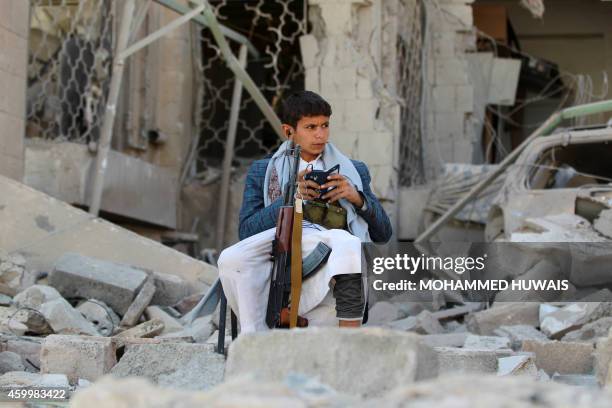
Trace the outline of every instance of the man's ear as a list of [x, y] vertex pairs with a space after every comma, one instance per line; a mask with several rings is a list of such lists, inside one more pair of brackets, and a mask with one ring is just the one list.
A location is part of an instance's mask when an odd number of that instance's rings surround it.
[[290, 140], [295, 132], [294, 129], [291, 125], [286, 124], [282, 124], [282, 130], [284, 135]]

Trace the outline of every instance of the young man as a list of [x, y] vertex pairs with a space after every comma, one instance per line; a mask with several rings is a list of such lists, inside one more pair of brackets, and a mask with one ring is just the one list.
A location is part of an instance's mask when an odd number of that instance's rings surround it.
[[[219, 274], [229, 304], [239, 318], [242, 333], [268, 330], [265, 320], [270, 281], [272, 242], [274, 238], [276, 222], [282, 202], [282, 192], [289, 179], [292, 160], [286, 153], [291, 140], [302, 147], [296, 195], [308, 200], [319, 196], [317, 190], [332, 189], [322, 197], [327, 202], [342, 206], [346, 211], [346, 229], [328, 229], [306, 221], [303, 226], [302, 248], [305, 257], [321, 241], [333, 249], [324, 266], [311, 278], [303, 282], [299, 314], [309, 319], [309, 325], [318, 325], [315, 307], [335, 301], [336, 316], [340, 327], [355, 327], [360, 325], [365, 307], [365, 298], [362, 274], [362, 242], [388, 242], [392, 232], [389, 218], [369, 187], [371, 179], [367, 166], [362, 162], [349, 159], [328, 141], [331, 107], [323, 98], [313, 92], [301, 91], [290, 95], [284, 100], [280, 114], [283, 131], [289, 140], [283, 143], [273, 155], [254, 162], [248, 171], [239, 222], [239, 236], [241, 241], [223, 251], [218, 260]], [[339, 174], [330, 176], [326, 183], [319, 186], [313, 180], [304, 180], [304, 175], [312, 169], [326, 170], [340, 164]]]

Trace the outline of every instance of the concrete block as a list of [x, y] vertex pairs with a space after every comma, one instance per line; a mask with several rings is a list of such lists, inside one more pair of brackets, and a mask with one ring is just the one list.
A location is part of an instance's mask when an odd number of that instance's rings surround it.
[[392, 159], [389, 159], [389, 163], [384, 165], [378, 165], [376, 164], [368, 165], [371, 177], [371, 189], [379, 200], [383, 200], [387, 199], [393, 201], [396, 194], [395, 185], [396, 187], [395, 178], [396, 172], [390, 163]]
[[406, 315], [402, 313], [399, 305], [392, 303], [384, 301], [380, 301], [373, 304], [368, 311], [368, 326], [375, 326], [379, 325], [396, 320], [406, 317]]
[[313, 68], [306, 68], [304, 76], [305, 78], [305, 89], [316, 93], [320, 93], [320, 87], [321, 89], [320, 82], [319, 70], [318, 66]]
[[[455, 139], [464, 139], [464, 135], [466, 134], [465, 115], [466, 114], [452, 110], [448, 112], [437, 112], [431, 116], [431, 126], [430, 128], [437, 139], [443, 140], [448, 138]], [[436, 87], [439, 88], [451, 88], [455, 89], [457, 87]]]
[[60, 334], [82, 334], [94, 336], [98, 336], [99, 334], [95, 327], [80, 313], [73, 308], [65, 299], [59, 298], [45, 303], [40, 306], [39, 310], [55, 333]]
[[67, 376], [63, 374], [43, 374], [24, 372], [10, 372], [0, 376], [0, 388], [10, 387], [14, 388], [19, 387], [24, 387], [39, 388], [43, 387], [64, 388], [68, 388], [70, 385]]
[[468, 332], [459, 332], [455, 333], [447, 333], [424, 335], [421, 337], [422, 341], [427, 345], [431, 347], [461, 347], [464, 345], [465, 341], [468, 336]]
[[599, 338], [608, 336], [609, 331], [612, 326], [612, 317], [604, 317], [587, 324], [586, 324], [579, 329], [574, 331], [571, 331], [564, 336], [563, 335], [562, 341], [580, 342], [596, 342]]
[[470, 372], [487, 373], [496, 373], [498, 369], [498, 358], [510, 356], [513, 352], [510, 350], [467, 350], [459, 348], [449, 347], [437, 347], [435, 350], [437, 354], [439, 372], [441, 375], [447, 373], [466, 373]]
[[[307, 328], [309, 329], [277, 330], [240, 336], [230, 345], [225, 374], [226, 381], [240, 375], [252, 373], [265, 380], [282, 381], [288, 373], [299, 373], [316, 378], [340, 392], [363, 396], [381, 395], [401, 384], [411, 383], [420, 378], [428, 378], [437, 373], [434, 351], [422, 343], [416, 334], [396, 332], [377, 328], [366, 328], [355, 330], [332, 328]], [[283, 364], [269, 364], [280, 355], [283, 355]], [[354, 376], [346, 373], [361, 373]]]
[[152, 277], [149, 277], [144, 284], [124, 315], [121, 321], [121, 326], [133, 326], [137, 324], [140, 317], [151, 302], [156, 292], [156, 285]]
[[433, 316], [431, 312], [424, 310], [416, 316], [411, 316], [404, 319], [394, 321], [387, 324], [387, 326], [396, 330], [409, 331], [413, 331], [420, 334], [440, 334], [444, 332], [444, 329], [439, 322], [438, 319]]
[[362, 99], [370, 99], [375, 97], [373, 88], [372, 79], [366, 76], [358, 74], [357, 79], [357, 98]]
[[542, 342], [530, 340], [523, 341], [522, 351], [534, 352], [536, 365], [539, 369], [543, 369], [547, 374], [551, 375], [556, 372], [562, 374], [588, 374], [592, 372], [594, 367], [593, 353], [594, 349], [592, 344], [584, 343], [559, 342], [555, 341]]
[[145, 309], [145, 313], [149, 320], [158, 320], [162, 321], [164, 325], [164, 329], [161, 334], [167, 334], [173, 332], [177, 332], [183, 330], [183, 326], [179, 322], [178, 320], [171, 316], [159, 307], [157, 306], [150, 306]]
[[126, 330], [121, 332], [114, 336], [112, 338], [117, 348], [123, 347], [128, 339], [137, 338], [151, 338], [161, 334], [164, 328], [164, 322], [158, 319], [152, 319]]
[[392, 133], [387, 131], [379, 131], [377, 132], [359, 132], [358, 155], [359, 160], [366, 162], [369, 165], [389, 166], [392, 162], [394, 145]]
[[473, 333], [484, 335], [489, 335], [493, 334], [494, 330], [501, 326], [518, 325], [528, 325], [534, 327], [539, 327], [539, 319], [538, 315], [539, 307], [539, 303], [508, 303], [501, 305], [494, 305], [492, 308], [474, 313], [466, 317], [467, 328]]
[[595, 347], [594, 358], [595, 373], [600, 385], [607, 385], [612, 383], [610, 376], [611, 371], [610, 368], [612, 360], [612, 336], [607, 336], [609, 337], [599, 339], [596, 343]]
[[352, 2], [347, 2], [344, 1], [340, 2], [321, 2], [317, 3], [321, 11], [321, 15], [325, 23], [326, 35], [330, 36], [339, 35], [345, 35], [350, 34], [352, 25]]
[[14, 158], [14, 157], [2, 154], [0, 154], [0, 175], [20, 182], [24, 176], [24, 163], [23, 159]]
[[41, 338], [38, 337], [18, 336], [7, 339], [4, 345], [5, 350], [13, 352], [21, 356], [24, 361], [29, 362], [37, 367], [40, 367], [40, 362]]
[[448, 13], [448, 17], [446, 20], [455, 30], [460, 31], [470, 31], [473, 26], [473, 18], [472, 7], [466, 4], [446, 4], [442, 6], [444, 12]]
[[352, 132], [344, 130], [337, 130], [333, 129], [334, 120], [332, 118], [332, 129], [330, 132], [330, 140], [341, 152], [350, 157], [356, 158], [358, 154], [359, 136], [359, 132]]
[[442, 86], [437, 86], [433, 87], [432, 92], [432, 96], [433, 108], [436, 112], [445, 113], [452, 113], [456, 111], [455, 107], [456, 103], [455, 92], [456, 86], [452, 85], [444, 85]]
[[559, 339], [569, 332], [579, 328], [589, 322], [597, 319], [603, 316], [610, 316], [612, 313], [612, 303], [608, 302], [582, 302], [570, 304], [545, 316], [541, 322], [541, 331], [551, 338]]
[[13, 352], [9, 351], [0, 352], [0, 374], [4, 374], [8, 372], [17, 371], [25, 371], [25, 367], [22, 360], [21, 356]]
[[73, 253], [67, 253], [57, 261], [53, 270], [49, 276], [49, 284], [54, 287], [66, 298], [82, 297], [87, 299], [92, 298], [98, 299], [104, 302], [120, 315], [125, 314], [137, 293], [145, 282], [147, 274], [143, 271], [128, 266], [100, 260]]
[[509, 338], [510, 342], [511, 348], [516, 350], [521, 348], [523, 341], [528, 340], [546, 341], [548, 340], [547, 336], [542, 333], [532, 326], [526, 325], [509, 325], [507, 326], [501, 326], [493, 331], [495, 335]]
[[53, 287], [45, 285], [34, 285], [17, 294], [14, 298], [14, 302], [17, 307], [27, 307], [37, 309], [44, 303], [53, 300], [61, 298], [60, 293]]
[[466, 338], [465, 342], [463, 345], [463, 349], [484, 350], [491, 350], [510, 349], [510, 341], [507, 337], [491, 336], [481, 336], [469, 334]]
[[179, 276], [155, 272], [153, 274], [156, 290], [150, 304], [165, 306], [170, 306], [178, 302], [184, 298], [197, 292], [196, 287]]
[[197, 293], [186, 297], [172, 306], [177, 310], [183, 315], [187, 314], [190, 311], [197, 305], [205, 294], [203, 293]]
[[115, 348], [110, 338], [78, 336], [70, 336], [52, 335], [47, 337], [43, 343], [41, 351], [41, 373], [65, 374], [73, 384], [80, 378], [93, 381], [108, 373], [116, 363]]
[[469, 85], [461, 85], [456, 87], [455, 92], [455, 111], [465, 113], [474, 111], [474, 90], [473, 86]]
[[435, 68], [435, 81], [438, 86], [447, 85], [465, 85], [470, 83], [468, 75], [468, 67], [465, 60], [458, 58], [440, 58], [436, 59]]
[[511, 375], [525, 375], [535, 377], [537, 376], [538, 372], [533, 355], [518, 355], [514, 356], [504, 357], [498, 359], [498, 370], [497, 374], [500, 376]]
[[223, 356], [215, 352], [213, 346], [202, 344], [176, 343], [161, 343], [159, 344], [128, 344], [120, 361], [111, 369], [111, 375], [115, 377], [145, 377], [161, 386], [183, 389], [196, 390], [202, 390], [210, 388], [222, 382], [225, 360]]
[[317, 39], [314, 35], [308, 34], [309, 35], [304, 35], [299, 38], [300, 47], [302, 59], [303, 64], [306, 69], [314, 67], [318, 65], [317, 60], [318, 60], [319, 48]]
[[24, 160], [24, 149], [25, 123], [24, 119], [13, 116], [3, 112], [0, 112], [0, 125], [3, 130], [0, 136], [0, 151], [3, 155], [7, 155], [20, 160]]
[[26, 98], [26, 80], [24, 76], [15, 75], [5, 71], [0, 71], [0, 89], [4, 89], [0, 96], [0, 110], [8, 114], [20, 118], [25, 118]]
[[345, 105], [346, 114], [344, 120], [345, 128], [350, 131], [363, 132], [367, 132], [372, 130], [375, 128], [375, 124], [379, 107], [379, 100], [372, 98], [368, 99], [360, 99], [346, 100]]
[[27, 39], [7, 30], [0, 29], [0, 47], [3, 51], [0, 55], [0, 72], [3, 71], [26, 80], [27, 66], [27, 54], [28, 50], [27, 43]]
[[350, 100], [356, 99], [356, 87], [357, 79], [356, 68], [352, 67], [343, 68], [322, 66], [320, 69], [320, 82], [321, 86], [320, 91], [322, 96], [327, 99], [340, 98]]

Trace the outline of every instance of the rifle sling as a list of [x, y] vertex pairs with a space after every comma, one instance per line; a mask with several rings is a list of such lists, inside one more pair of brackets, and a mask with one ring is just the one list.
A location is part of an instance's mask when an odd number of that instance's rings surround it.
[[296, 199], [294, 210], [294, 217], [292, 229], [291, 246], [291, 293], [290, 322], [289, 328], [297, 327], [299, 305], [302, 283], [302, 224], [303, 216], [301, 199]]

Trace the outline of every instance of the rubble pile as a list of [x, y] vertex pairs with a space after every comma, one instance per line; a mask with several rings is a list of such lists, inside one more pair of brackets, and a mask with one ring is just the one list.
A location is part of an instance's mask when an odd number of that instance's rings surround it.
[[[502, 390], [510, 406], [538, 406], [536, 399], [554, 407], [566, 397], [576, 406], [609, 406], [612, 397], [598, 388], [612, 385], [612, 303], [596, 300], [609, 298], [606, 288], [575, 303], [498, 302], [487, 308], [481, 303], [469, 303], [441, 309], [438, 304], [410, 301], [400, 296], [370, 305], [370, 322], [362, 329], [315, 328], [282, 330], [240, 336], [230, 343], [228, 322], [226, 326], [227, 357], [215, 351], [220, 313], [199, 317], [187, 326], [182, 319], [203, 297], [181, 278], [69, 253], [58, 259], [48, 275], [28, 271], [19, 256], [1, 254], [0, 340], [0, 386], [25, 387], [57, 386], [73, 390], [71, 406], [174, 406], [180, 400], [185, 407], [207, 404], [230, 406], [313, 406], [456, 406], [458, 401], [465, 405], [491, 406]], [[462, 387], [470, 387], [474, 392], [461, 393]]]

